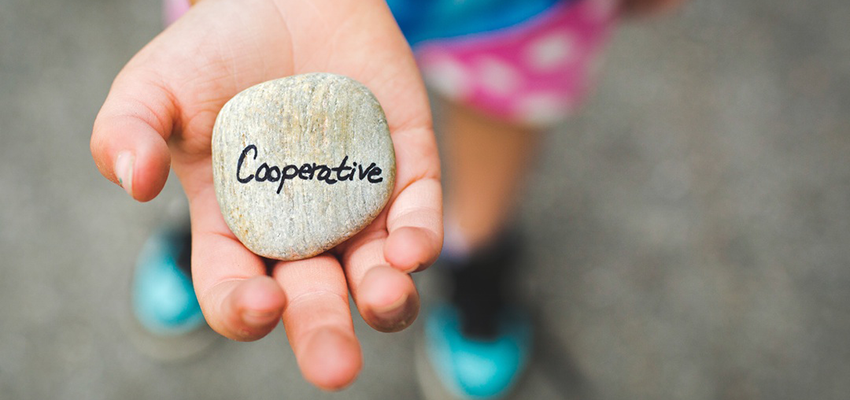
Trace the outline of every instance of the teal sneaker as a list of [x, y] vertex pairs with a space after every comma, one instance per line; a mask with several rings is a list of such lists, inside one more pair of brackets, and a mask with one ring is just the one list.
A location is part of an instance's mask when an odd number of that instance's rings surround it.
[[[462, 331], [458, 309], [444, 305], [438, 307], [430, 312], [425, 322], [424, 346], [425, 355], [428, 366], [437, 377], [440, 386], [454, 398], [461, 399], [499, 399], [508, 394], [518, 381], [527, 365], [532, 346], [531, 324], [525, 316], [518, 312], [506, 311], [501, 314], [499, 332], [495, 337], [485, 339], [465, 336]], [[436, 390], [433, 384], [423, 386], [427, 398], [446, 398], [445, 392]]]
[[153, 234], [145, 243], [138, 257], [133, 281], [132, 300], [134, 314], [143, 327], [155, 335], [166, 336], [182, 335], [199, 328], [205, 323], [189, 274], [189, 257], [191, 249], [191, 238], [189, 233], [166, 229], [161, 229]]
[[131, 324], [130, 337], [137, 349], [148, 356], [161, 361], [174, 361], [189, 358], [201, 353], [219, 337], [207, 326], [196, 297], [191, 279], [190, 267], [191, 237], [187, 224], [178, 228], [167, 226], [159, 229], [150, 236], [143, 246], [138, 256], [130, 287], [130, 307], [134, 318]]
[[426, 314], [423, 334], [418, 347], [416, 360], [421, 389], [426, 399], [498, 399], [509, 395], [527, 368], [533, 345], [531, 317], [512, 304], [505, 294], [507, 276], [516, 260], [518, 252], [514, 240], [503, 240], [460, 264], [441, 259], [440, 267], [449, 273], [453, 286], [450, 304], [444, 304], [433, 307]]

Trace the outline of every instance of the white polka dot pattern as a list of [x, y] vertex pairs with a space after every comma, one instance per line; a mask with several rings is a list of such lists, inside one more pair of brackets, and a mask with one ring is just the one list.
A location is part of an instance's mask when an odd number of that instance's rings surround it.
[[554, 69], [561, 67], [570, 62], [575, 56], [575, 40], [571, 34], [564, 32], [562, 33], [557, 33], [538, 38], [526, 48], [525, 52], [527, 61], [530, 67], [542, 72], [550, 72]]
[[441, 57], [440, 60], [429, 64], [429, 68], [423, 70], [423, 78], [434, 90], [451, 99], [464, 99], [471, 93], [472, 77], [464, 65], [448, 57]]
[[534, 126], [544, 126], [559, 122], [570, 115], [573, 107], [570, 101], [558, 94], [541, 92], [526, 96], [517, 101], [515, 109], [516, 117], [525, 123]]
[[506, 96], [516, 92], [522, 85], [522, 75], [514, 66], [502, 59], [494, 57], [481, 57], [477, 63], [477, 72], [475, 78], [482, 87], [494, 94], [502, 96]]
[[426, 81], [436, 92], [503, 120], [546, 128], [568, 117], [584, 96], [598, 67], [598, 58], [616, 20], [616, 0], [579, 0], [571, 3], [560, 2], [542, 14], [516, 26], [498, 31], [422, 43], [415, 50]]

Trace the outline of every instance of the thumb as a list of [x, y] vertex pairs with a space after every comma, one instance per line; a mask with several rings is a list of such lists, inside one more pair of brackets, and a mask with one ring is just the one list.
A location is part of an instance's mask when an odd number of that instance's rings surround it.
[[100, 172], [108, 179], [122, 186], [132, 198], [142, 202], [152, 200], [163, 189], [170, 167], [170, 156], [168, 147], [166, 142], [171, 133], [176, 113], [176, 106], [166, 86], [148, 70], [141, 68], [128, 66], [116, 79], [95, 121], [91, 141], [91, 151], [95, 162]]

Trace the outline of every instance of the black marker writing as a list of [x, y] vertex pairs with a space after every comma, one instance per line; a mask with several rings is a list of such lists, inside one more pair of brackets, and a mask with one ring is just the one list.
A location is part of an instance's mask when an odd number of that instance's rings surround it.
[[277, 191], [278, 195], [282, 190], [285, 181], [297, 178], [303, 180], [319, 180], [331, 185], [341, 182], [359, 180], [373, 184], [383, 182], [382, 169], [373, 162], [364, 168], [364, 164], [355, 162], [349, 167], [348, 162], [349, 158], [347, 154], [338, 165], [333, 167], [324, 164], [306, 163], [299, 165], [291, 164], [281, 167], [263, 162], [251, 173], [244, 175], [243, 166], [248, 173], [251, 167], [244, 166], [249, 153], [253, 153], [251, 160], [256, 160], [260, 152], [256, 145], [250, 144], [243, 149], [237, 161], [236, 180], [243, 184], [247, 184], [252, 181], [261, 182], [278, 182]]

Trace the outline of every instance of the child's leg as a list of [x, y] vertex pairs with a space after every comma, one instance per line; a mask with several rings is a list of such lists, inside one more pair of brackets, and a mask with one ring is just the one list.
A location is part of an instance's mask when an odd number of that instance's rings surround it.
[[554, 126], [568, 116], [589, 89], [597, 55], [615, 20], [615, 0], [576, 0], [555, 3], [537, 16], [501, 30], [421, 42], [417, 47], [418, 58], [425, 80], [438, 95], [451, 101], [443, 114], [444, 160], [447, 187], [445, 199], [445, 239], [440, 270], [447, 275], [450, 295], [445, 304], [436, 306], [425, 316], [423, 341], [427, 363], [418, 363], [423, 390], [428, 398], [446, 398], [445, 393], [428, 394], [442, 385], [458, 398], [495, 398], [505, 395], [521, 374], [531, 353], [531, 318], [513, 301], [514, 273], [523, 269], [520, 241], [509, 227], [543, 128]]
[[531, 353], [532, 325], [529, 316], [514, 304], [509, 277], [519, 264], [519, 245], [508, 229], [528, 170], [540, 136], [539, 130], [497, 120], [465, 106], [450, 102], [444, 109], [443, 122], [445, 181], [447, 185], [444, 207], [446, 213], [445, 240], [439, 271], [443, 273], [449, 292], [444, 304], [432, 306], [424, 319], [424, 333], [417, 364], [420, 386], [426, 399], [498, 398], [505, 395], [520, 377]]
[[448, 102], [445, 108], [445, 137], [444, 162], [448, 172], [446, 179], [448, 186], [446, 195], [447, 251], [471, 251], [492, 242], [505, 227], [513, 216], [522, 186], [540, 137], [540, 130], [499, 121], [464, 106]]

